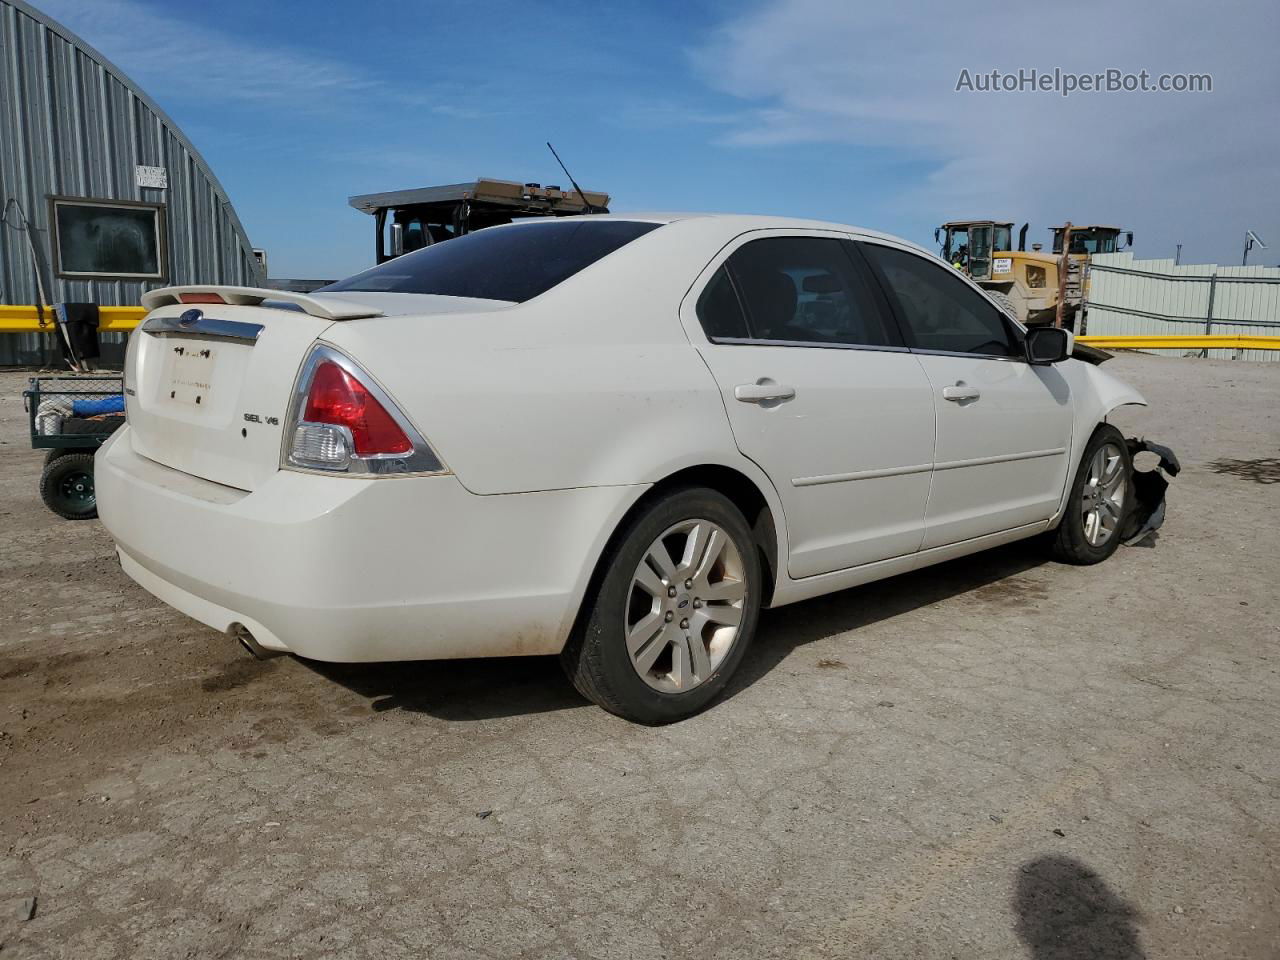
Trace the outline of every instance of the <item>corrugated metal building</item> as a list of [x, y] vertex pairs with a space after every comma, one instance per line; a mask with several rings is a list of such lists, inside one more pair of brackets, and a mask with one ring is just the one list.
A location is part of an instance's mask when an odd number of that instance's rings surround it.
[[[1094, 255], [1090, 263], [1087, 333], [1098, 335], [1156, 335], [1229, 334], [1259, 336], [1280, 336], [1280, 269], [1261, 266], [1176, 265], [1172, 259], [1135, 260], [1131, 252]], [[1217, 349], [1206, 352], [1210, 357], [1280, 361], [1280, 351]], [[1177, 356], [1182, 350], [1152, 351]]]
[[[144, 291], [164, 285], [203, 282], [260, 286], [264, 279], [248, 239], [226, 193], [197, 150], [158, 105], [94, 48], [23, 0], [0, 0], [0, 203], [4, 208], [0, 232], [0, 304], [36, 304], [42, 292], [45, 303], [94, 302], [103, 305], [135, 305]], [[41, 335], [0, 337], [0, 364], [39, 362], [42, 351]]]

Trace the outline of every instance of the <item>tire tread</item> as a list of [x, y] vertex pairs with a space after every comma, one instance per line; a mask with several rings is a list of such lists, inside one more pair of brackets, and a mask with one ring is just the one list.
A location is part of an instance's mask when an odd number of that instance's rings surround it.
[[[1057, 528], [1053, 531], [1049, 546], [1052, 557], [1059, 562], [1074, 565], [1089, 565], [1101, 562], [1111, 556], [1119, 546], [1119, 536], [1133, 507], [1132, 463], [1123, 435], [1112, 425], [1103, 423], [1096, 428], [1084, 450], [1070, 487], [1066, 510]], [[1085, 473], [1095, 451], [1105, 442], [1114, 442], [1120, 447], [1129, 478], [1126, 488], [1126, 503], [1117, 527], [1116, 535], [1100, 549], [1091, 547], [1084, 538], [1083, 527], [1077, 513], [1071, 513], [1072, 505], [1078, 506]]]
[[[681, 719], [701, 709], [703, 702], [687, 712], [676, 710], [669, 716], [659, 716], [637, 703], [610, 680], [604, 656], [607, 645], [617, 639], [600, 623], [606, 581], [630, 546], [638, 530], [655, 514], [676, 500], [702, 498], [713, 501], [716, 508], [731, 510], [747, 534], [747, 544], [750, 548], [749, 569], [755, 572], [756, 587], [752, 602], [758, 605], [762, 575], [746, 521], [731, 501], [714, 489], [698, 486], [684, 486], [669, 489], [639, 510], [618, 530], [602, 554], [590, 584], [573, 630], [560, 655], [561, 665], [569, 680], [581, 695], [607, 711], [625, 719], [648, 724], [659, 724]], [[744, 616], [743, 621], [747, 628], [737, 641], [739, 649], [729, 655], [737, 664], [749, 643], [754, 629], [755, 617]], [[707, 702], [714, 698], [734, 668], [730, 665], [723, 673], [723, 679]]]
[[67, 452], [55, 458], [50, 458], [42, 471], [39, 484], [41, 498], [47, 508], [64, 519], [72, 520], [91, 519], [97, 517], [96, 500], [94, 506], [87, 510], [74, 510], [69, 508], [60, 496], [58, 485], [62, 475], [66, 472], [80, 469], [92, 475], [94, 468], [94, 454], [86, 452]]

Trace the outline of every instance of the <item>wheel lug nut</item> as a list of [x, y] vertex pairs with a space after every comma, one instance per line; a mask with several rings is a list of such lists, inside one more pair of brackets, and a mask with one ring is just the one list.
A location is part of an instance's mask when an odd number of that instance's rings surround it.
[[686, 579], [685, 584], [686, 589], [691, 589], [693, 585], [692, 579]]
[[677, 593], [676, 587], [671, 585], [668, 589], [668, 595], [671, 599], [675, 597]]
[[665, 614], [665, 622], [670, 622], [673, 620], [674, 616], [673, 612], [669, 611]]
[[693, 601], [693, 606], [696, 610], [703, 606], [703, 602], [699, 599], [695, 598]]
[[688, 629], [689, 625], [689, 620], [685, 619], [681, 621], [680, 625], [682, 629]]

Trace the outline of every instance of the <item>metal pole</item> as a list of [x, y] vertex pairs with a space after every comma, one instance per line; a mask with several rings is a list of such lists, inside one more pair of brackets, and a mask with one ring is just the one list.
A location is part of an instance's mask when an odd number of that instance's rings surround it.
[[1081, 276], [1081, 303], [1076, 325], [1075, 332], [1077, 336], [1087, 335], [1087, 318], [1089, 299], [1089, 281], [1088, 283], [1090, 265], [1086, 264]]
[[1242, 261], [1242, 266], [1247, 266], [1247, 260], [1249, 252], [1255, 244], [1263, 249], [1267, 249], [1267, 245], [1260, 239], [1252, 229], [1246, 231], [1244, 250]]
[[1217, 272], [1216, 267], [1210, 278], [1210, 283], [1207, 312], [1205, 323], [1205, 334], [1208, 335], [1212, 332], [1214, 305], [1216, 289]]
[[1070, 269], [1069, 249], [1072, 225], [1070, 221], [1066, 221], [1063, 228], [1062, 251], [1059, 266], [1058, 301], [1055, 315], [1054, 326], [1060, 328], [1064, 326], [1066, 292], [1068, 276]]

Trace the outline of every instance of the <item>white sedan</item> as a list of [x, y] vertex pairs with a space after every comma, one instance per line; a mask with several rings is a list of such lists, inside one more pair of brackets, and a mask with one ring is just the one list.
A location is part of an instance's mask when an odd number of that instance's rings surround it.
[[128, 423], [97, 454], [98, 509], [128, 574], [160, 599], [255, 650], [340, 662], [558, 654], [579, 691], [608, 710], [643, 723], [671, 722], [701, 709], [724, 688], [751, 643], [759, 612], [1042, 533], [1065, 562], [1097, 563], [1115, 551], [1136, 509], [1130, 445], [1106, 420], [1118, 405], [1145, 403], [1134, 389], [1072, 355], [1067, 331], [1021, 328], [968, 280], [919, 248], [884, 234], [823, 222], [739, 216], [633, 214], [531, 221], [487, 229], [407, 254], [309, 296], [233, 287], [173, 287], [145, 295], [150, 313], [130, 340], [125, 376]]

